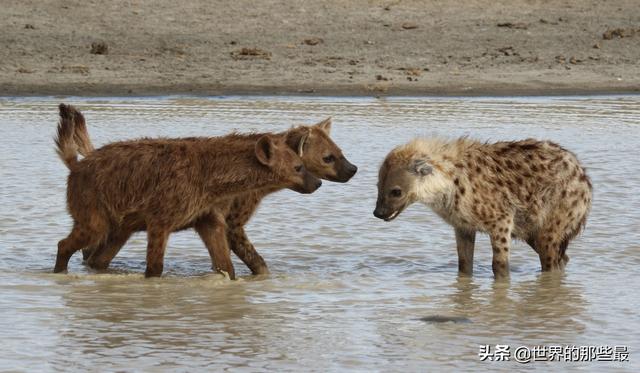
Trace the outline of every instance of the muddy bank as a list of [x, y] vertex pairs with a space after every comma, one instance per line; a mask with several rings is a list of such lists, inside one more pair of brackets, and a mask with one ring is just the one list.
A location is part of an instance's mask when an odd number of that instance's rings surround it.
[[554, 94], [640, 92], [640, 11], [635, 1], [552, 1], [541, 3], [526, 1], [468, 1], [461, 3], [432, 1], [310, 2], [260, 1], [191, 1], [185, 4], [165, 0], [115, 1], [104, 4], [98, 1], [73, 2], [5, 1], [0, 25], [0, 84], [0, 95], [69, 95], [260, 94], [407, 95]]

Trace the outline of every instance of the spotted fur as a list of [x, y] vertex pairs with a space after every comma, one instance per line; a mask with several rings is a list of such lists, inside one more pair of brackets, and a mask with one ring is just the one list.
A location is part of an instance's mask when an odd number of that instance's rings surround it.
[[[378, 199], [374, 215], [387, 221], [397, 217], [402, 210], [414, 202], [423, 202], [455, 229], [460, 271], [468, 274], [472, 273], [475, 232], [489, 233], [493, 252], [493, 270], [496, 277], [507, 277], [511, 237], [525, 241], [538, 253], [543, 271], [563, 268], [569, 260], [566, 252], [569, 242], [578, 235], [585, 225], [592, 198], [592, 186], [588, 176], [574, 154], [553, 142], [530, 139], [510, 142], [483, 143], [466, 138], [451, 141], [436, 139], [417, 139], [391, 150], [379, 170]], [[426, 174], [420, 173], [417, 164], [427, 165], [430, 171]]]

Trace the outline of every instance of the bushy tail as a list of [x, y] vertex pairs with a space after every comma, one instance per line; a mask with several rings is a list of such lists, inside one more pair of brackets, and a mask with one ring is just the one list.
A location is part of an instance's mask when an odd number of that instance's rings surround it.
[[85, 120], [82, 114], [71, 105], [59, 104], [59, 113], [60, 119], [57, 130], [57, 135], [54, 139], [57, 147], [56, 152], [70, 170], [76, 162], [78, 153], [85, 157], [94, 150], [94, 148], [88, 133]]

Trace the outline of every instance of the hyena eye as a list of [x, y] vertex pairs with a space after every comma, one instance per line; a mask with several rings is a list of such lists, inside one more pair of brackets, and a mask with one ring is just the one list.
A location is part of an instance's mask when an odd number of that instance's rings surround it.
[[335, 161], [335, 156], [333, 155], [330, 155], [323, 157], [323, 161], [326, 163], [331, 163]]
[[402, 194], [402, 193], [401, 189], [397, 188], [393, 189], [392, 189], [390, 193], [391, 196], [396, 198], [401, 196]]
[[302, 172], [303, 166], [301, 165], [297, 165], [299, 166], [295, 166], [294, 168], [297, 173], [298, 173]]

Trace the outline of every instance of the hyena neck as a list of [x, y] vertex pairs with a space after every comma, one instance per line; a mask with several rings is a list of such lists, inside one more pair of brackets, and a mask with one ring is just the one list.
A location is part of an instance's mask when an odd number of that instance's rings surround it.
[[439, 192], [431, 194], [428, 198], [421, 199], [423, 203], [439, 214], [449, 215], [453, 214], [454, 210], [453, 207], [454, 193], [452, 189], [446, 189]]
[[236, 144], [236, 147], [230, 151], [222, 152], [216, 150], [204, 152], [201, 161], [206, 175], [203, 184], [208, 192], [215, 197], [222, 195], [227, 196], [241, 194], [253, 191], [261, 191], [266, 189], [275, 188], [281, 189], [285, 187], [285, 181], [280, 177], [270, 168], [260, 163], [255, 156], [255, 141], [247, 144]]

